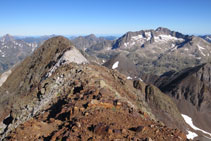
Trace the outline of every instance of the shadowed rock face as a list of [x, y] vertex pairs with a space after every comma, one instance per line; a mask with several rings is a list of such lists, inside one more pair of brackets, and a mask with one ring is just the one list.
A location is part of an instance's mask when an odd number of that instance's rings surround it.
[[158, 86], [164, 93], [166, 93], [175, 99], [175, 101], [181, 113], [186, 114], [191, 117], [192, 117], [194, 124], [198, 127], [207, 131], [211, 132], [211, 123], [209, 119], [211, 118], [210, 107], [211, 109], [211, 65], [210, 63], [206, 63], [195, 67], [189, 68], [177, 73], [172, 73], [169, 75], [164, 75], [159, 78], [154, 84]]
[[[185, 135], [178, 129], [171, 129], [156, 121], [163, 116], [157, 116], [153, 110], [150, 104], [158, 101], [162, 101], [163, 94], [157, 90], [154, 86], [145, 87], [143, 82], [143, 86], [136, 87], [131, 80], [127, 80], [127, 77], [115, 70], [111, 70], [101, 66], [88, 64], [86, 59], [77, 51], [69, 40], [63, 37], [55, 37], [46, 41], [40, 48], [35, 51], [33, 55], [27, 58], [19, 65], [14, 69], [0, 89], [0, 116], [1, 138], [8, 140], [22, 140], [23, 138], [27, 140], [57, 140], [61, 139], [66, 140], [89, 140], [87, 139], [104, 140], [121, 139], [132, 140], [136, 139], [147, 140], [151, 139], [158, 140], [176, 140], [180, 138], [185, 141]], [[165, 108], [173, 103], [168, 98], [164, 98], [168, 102], [158, 103], [156, 104], [163, 108], [163, 112], [167, 112], [172, 116], [178, 110]], [[139, 87], [144, 87], [146, 90], [139, 89]], [[183, 129], [176, 125], [171, 127], [176, 127]], [[173, 116], [178, 122], [179, 120]]]
[[163, 122], [168, 126], [172, 128], [179, 128], [185, 131], [186, 127], [183, 119], [176, 105], [169, 96], [168, 96], [160, 91], [158, 88], [151, 84], [146, 84], [142, 82], [139, 80], [134, 80], [133, 84], [135, 88], [136, 88], [142, 91], [145, 95], [145, 100], [148, 104], [152, 110], [152, 113], [157, 116], [156, 117], [158, 120]]

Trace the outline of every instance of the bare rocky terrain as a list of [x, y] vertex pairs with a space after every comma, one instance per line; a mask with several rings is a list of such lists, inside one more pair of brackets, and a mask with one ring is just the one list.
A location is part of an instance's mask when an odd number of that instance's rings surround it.
[[[55, 37], [48, 40], [29, 57], [26, 58], [23, 62], [16, 66], [7, 79], [0, 88], [1, 102], [0, 100], [1, 139], [4, 140], [113, 140], [117, 139], [136, 140], [186, 140], [186, 125], [176, 106], [171, 99], [154, 86], [146, 84], [138, 80], [128, 80], [126, 76], [114, 70], [98, 65], [90, 63], [80, 52], [76, 50], [72, 43], [67, 39], [63, 37]], [[78, 58], [80, 61], [73, 59]]]
[[[143, 30], [135, 32], [129, 32], [115, 40], [110, 40], [92, 35], [71, 39], [71, 41], [61, 36], [54, 37], [45, 41], [40, 47], [24, 42], [27, 41], [33, 42], [37, 39], [30, 39], [18, 40], [8, 35], [1, 38], [1, 42], [8, 46], [6, 51], [10, 54], [9, 50], [14, 52], [14, 56], [23, 56], [22, 58], [3, 69], [0, 78], [0, 140], [118, 140], [187, 140], [191, 139], [198, 140], [206, 140], [211, 138], [210, 120], [210, 96], [211, 86], [210, 81], [211, 71], [209, 60], [210, 60], [211, 46], [209, 41], [203, 37], [199, 37], [186, 35], [163, 28], [158, 28], [155, 30]], [[17, 43], [22, 43], [19, 47], [15, 47]], [[11, 48], [18, 49], [16, 52]], [[3, 55], [3, 58], [10, 55]]]

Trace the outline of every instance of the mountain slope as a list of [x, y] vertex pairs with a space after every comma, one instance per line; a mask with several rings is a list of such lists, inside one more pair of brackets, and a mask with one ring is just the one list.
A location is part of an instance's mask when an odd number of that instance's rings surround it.
[[128, 79], [137, 78], [139, 74], [137, 70], [135, 65], [134, 65], [132, 61], [128, 60], [126, 56], [122, 54], [119, 54], [115, 56], [108, 61], [103, 64], [103, 66], [105, 66], [110, 69], [116, 69], [120, 72], [126, 75], [127, 77], [128, 75]]
[[17, 40], [15, 39], [11, 36], [7, 34], [7, 35], [4, 36], [0, 38], [0, 72], [3, 72], [11, 68], [12, 66], [21, 61], [27, 56], [29, 56], [38, 45], [35, 43], [28, 43], [21, 40]]
[[110, 59], [117, 54], [122, 53], [126, 54], [127, 58], [133, 62], [134, 62], [140, 72], [148, 74], [149, 73], [156, 75], [160, 75], [165, 72], [173, 70], [175, 71], [179, 71], [187, 67], [190, 67], [205, 63], [211, 60], [211, 44], [205, 40], [199, 37], [195, 36], [184, 35], [181, 33], [169, 30], [170, 29], [160, 27], [155, 30], [143, 30], [135, 32], [128, 32], [118, 39], [112, 43], [112, 49], [108, 47], [108, 49], [100, 50], [93, 50], [90, 54], [106, 60]]
[[193, 123], [198, 127], [206, 131], [211, 132], [211, 123], [209, 119], [211, 118], [210, 107], [211, 109], [211, 65], [210, 63], [206, 63], [195, 67], [184, 69], [183, 71], [176, 73], [176, 72], [166, 76], [164, 75], [159, 78], [155, 83], [164, 93], [166, 93], [175, 99], [176, 104], [177, 104], [179, 109], [183, 114], [187, 115], [193, 119]]
[[[101, 66], [88, 64], [88, 61], [83, 56], [72, 44], [69, 40], [63, 37], [55, 37], [48, 40], [29, 57], [26, 58], [23, 62], [16, 66], [7, 79], [0, 88], [0, 129], [1, 139], [10, 140], [22, 140], [23, 136], [27, 140], [49, 140], [68, 139], [72, 140], [81, 139], [95, 139], [99, 140], [106, 139], [125, 139], [130, 140], [134, 139], [174, 140], [186, 140], [185, 134], [180, 131], [185, 129], [184, 120], [172, 102], [162, 102], [158, 104], [162, 110], [170, 115], [174, 121], [180, 124], [165, 123], [170, 127], [179, 129], [171, 129], [161, 124], [163, 122], [161, 117], [166, 117], [162, 113], [157, 117], [152, 110], [153, 105], [153, 101], [149, 104], [151, 100], [161, 101], [164, 94], [160, 94], [157, 88], [140, 83], [138, 85], [134, 85], [133, 81], [129, 80], [122, 74], [115, 70], [111, 70]], [[154, 91], [143, 91], [147, 86]], [[145, 99], [146, 95], [154, 98]], [[157, 122], [158, 118], [162, 120]], [[173, 108], [168, 109], [169, 106]]]
[[202, 36], [199, 36], [209, 42], [211, 42], [211, 35], [206, 35]]

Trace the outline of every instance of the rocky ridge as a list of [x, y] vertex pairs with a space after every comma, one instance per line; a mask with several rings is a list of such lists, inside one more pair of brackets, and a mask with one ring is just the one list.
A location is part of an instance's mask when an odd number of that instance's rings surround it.
[[[140, 81], [135, 81], [127, 80], [126, 76], [114, 70], [110, 70], [104, 67], [97, 65], [87, 64], [88, 62], [74, 46], [70, 43], [68, 39], [61, 37], [55, 37], [48, 40], [29, 57], [26, 58], [22, 63], [15, 67], [15, 71], [12, 72], [0, 88], [1, 101], [0, 102], [1, 107], [0, 112], [1, 139], [10, 140], [24, 139], [31, 140], [56, 140], [60, 139], [81, 140], [110, 139], [149, 140], [185, 140], [187, 136], [179, 130], [185, 131], [184, 120], [178, 112], [177, 107], [173, 104], [169, 98], [164, 98], [165, 102], [161, 97], [166, 97], [158, 89], [153, 86], [149, 86]], [[168, 113], [178, 124], [174, 124], [162, 121], [163, 117], [169, 117], [151, 109], [156, 106], [160, 107], [164, 113]], [[163, 123], [167, 125], [172, 128], [167, 127]], [[160, 122], [156, 122], [160, 119]], [[49, 130], [45, 130], [47, 127]]]
[[133, 62], [134, 62], [140, 72], [145, 73], [149, 73], [157, 75], [161, 75], [165, 72], [173, 70], [175, 71], [179, 71], [187, 67], [195, 66], [210, 61], [211, 56], [211, 44], [202, 38], [201, 37], [185, 35], [181, 33], [170, 30], [166, 28], [159, 27], [155, 30], [143, 30], [135, 32], [128, 32], [121, 37], [109, 44], [103, 46], [102, 41], [99, 45], [103, 47], [97, 49], [93, 48], [87, 48], [86, 52], [90, 55], [93, 55], [97, 57], [107, 61], [111, 59], [115, 56], [120, 53], [126, 54], [127, 58]]

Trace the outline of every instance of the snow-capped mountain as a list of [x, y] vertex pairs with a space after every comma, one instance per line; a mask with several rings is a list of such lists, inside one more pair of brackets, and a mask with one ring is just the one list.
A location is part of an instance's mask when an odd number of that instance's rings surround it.
[[0, 38], [0, 72], [3, 72], [11, 67], [18, 62], [24, 59], [24, 58], [32, 53], [38, 45], [37, 43], [28, 43], [22, 40], [18, 40], [14, 39], [11, 35], [8, 34]]
[[203, 36], [199, 36], [202, 38], [211, 43], [211, 35], [205, 35]]
[[131, 61], [135, 63], [139, 71], [146, 73], [153, 73], [159, 75], [167, 71], [173, 70], [178, 71], [184, 69], [184, 68], [193, 66], [210, 61], [211, 59], [211, 43], [208, 42], [200, 37], [194, 36], [185, 35], [181, 33], [170, 30], [166, 28], [159, 27], [155, 30], [143, 30], [135, 32], [128, 32], [118, 39], [109, 45], [112, 47], [110, 47], [107, 45], [103, 46], [102, 48], [97, 50], [92, 48], [87, 49], [87, 54], [94, 55], [98, 57], [103, 59], [108, 60], [114, 56], [119, 53], [124, 53]]

